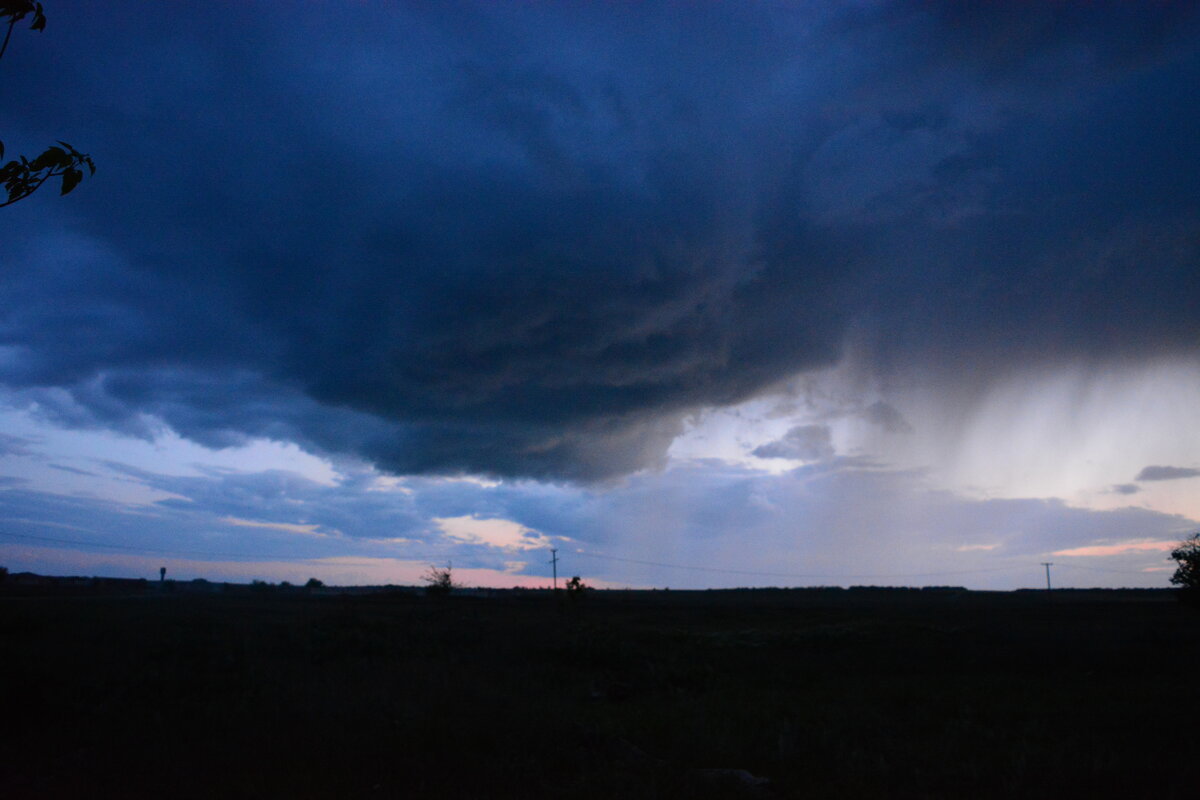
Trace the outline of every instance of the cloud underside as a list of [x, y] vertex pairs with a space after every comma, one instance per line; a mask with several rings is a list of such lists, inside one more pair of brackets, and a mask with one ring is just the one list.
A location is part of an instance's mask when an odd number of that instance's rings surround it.
[[[70, 8], [54, 32], [22, 43], [12, 98], [0, 118], [7, 141], [86, 140], [102, 171], [62, 204], [31, 200], [10, 208], [0, 315], [0, 377], [12, 397], [67, 425], [98, 425], [150, 436], [157, 421], [210, 446], [262, 435], [361, 457], [397, 473], [466, 473], [594, 481], [660, 463], [689, 412], [744, 401], [799, 373], [837, 363], [852, 340], [866, 366], [882, 376], [917, 373], [948, 387], [1037, 365], [1194, 355], [1200, 280], [1200, 215], [1194, 194], [1200, 122], [1190, 91], [1200, 80], [1196, 10], [1184, 4], [1124, 8], [967, 9], [957, 4], [883, 3], [867, 7], [710, 6], [679, 18], [666, 7], [611, 10], [581, 6], [360, 8], [351, 20], [298, 9], [284, 27], [249, 8], [141, 9], [136, 27], [117, 14]], [[830, 456], [827, 444], [798, 435], [777, 445], [799, 458]], [[870, 418], [894, 432], [908, 423], [881, 404]]]

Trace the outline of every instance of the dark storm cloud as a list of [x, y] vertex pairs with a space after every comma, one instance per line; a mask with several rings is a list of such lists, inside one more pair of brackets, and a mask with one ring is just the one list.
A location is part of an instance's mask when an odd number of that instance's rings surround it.
[[1182, 479], [1200, 476], [1200, 469], [1171, 466], [1150, 465], [1143, 468], [1134, 479], [1138, 481], [1158, 481]]
[[1197, 182], [1197, 12], [1184, 5], [1031, 9], [886, 2], [829, 9], [767, 6], [380, 6], [332, 16], [328, 10], [165, 5], [139, 9], [136, 24], [113, 10], [60, 9], [45, 33], [23, 35], [2, 66], [10, 82], [0, 123], [10, 150], [63, 138], [95, 155], [101, 172], [63, 202], [39, 196], [11, 207], [0, 282], [0, 381], [59, 421], [153, 436], [157, 417], [193, 440], [217, 446], [260, 434], [365, 457], [394, 472], [473, 473], [595, 480], [659, 463], [688, 411], [748, 398], [799, 372], [835, 362], [851, 329], [883, 369], [973, 364], [981, 374], [1038, 359], [1140, 356], [1194, 349], [1199, 285]]

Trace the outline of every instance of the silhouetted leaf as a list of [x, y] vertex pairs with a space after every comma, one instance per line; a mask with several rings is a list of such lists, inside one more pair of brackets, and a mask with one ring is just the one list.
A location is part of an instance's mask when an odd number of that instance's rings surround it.
[[57, 167], [69, 167], [71, 164], [71, 159], [63, 149], [59, 147], [52, 146], [37, 157], [31, 164], [31, 168], [35, 170]]
[[0, 17], [10, 17], [10, 25], [23, 19], [32, 12], [34, 18], [30, 28], [34, 30], [44, 30], [46, 23], [43, 6], [39, 3], [34, 3], [27, 0], [11, 0], [0, 3]]
[[63, 178], [62, 189], [60, 195], [64, 195], [70, 192], [82, 180], [82, 172], [77, 169], [71, 169], [63, 174]]

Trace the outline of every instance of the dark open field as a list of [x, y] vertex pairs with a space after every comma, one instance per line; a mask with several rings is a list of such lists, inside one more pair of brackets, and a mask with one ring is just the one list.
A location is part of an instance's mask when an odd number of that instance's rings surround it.
[[[500, 597], [318, 596], [243, 591], [214, 595], [0, 596], [5, 735], [0, 792], [4, 797], [424, 797], [1196, 797], [1196, 736], [1200, 726], [1200, 614], [1160, 592], [1059, 592], [1049, 604], [1042, 594], [817, 591], [594, 593], [574, 606], [542, 594]], [[718, 769], [741, 770], [771, 782], [756, 786]]]

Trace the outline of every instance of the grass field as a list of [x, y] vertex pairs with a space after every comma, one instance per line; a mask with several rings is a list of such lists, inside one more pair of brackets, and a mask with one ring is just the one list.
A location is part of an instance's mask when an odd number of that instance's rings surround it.
[[737, 797], [870, 798], [903, 797], [1196, 797], [1195, 743], [1200, 713], [1200, 614], [1159, 592], [1063, 592], [1049, 601], [1040, 593], [754, 591], [593, 593], [574, 606], [542, 594], [490, 598], [389, 595], [350, 597], [243, 592], [207, 595], [0, 596], [5, 742], [0, 789], [4, 797]]

